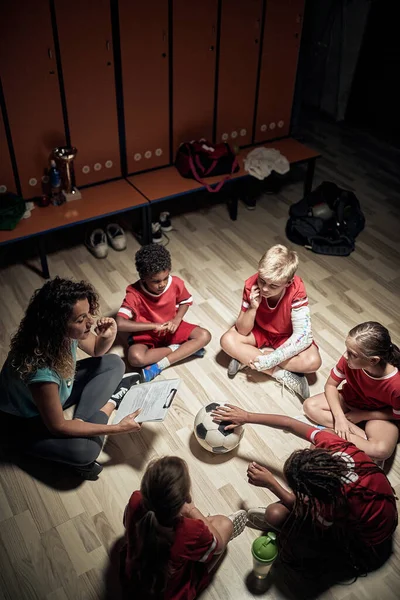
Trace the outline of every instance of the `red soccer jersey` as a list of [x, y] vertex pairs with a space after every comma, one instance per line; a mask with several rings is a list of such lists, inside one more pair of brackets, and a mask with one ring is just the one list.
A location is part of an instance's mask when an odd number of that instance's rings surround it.
[[[391, 537], [397, 525], [397, 512], [394, 493], [388, 480], [382, 471], [364, 474], [360, 471], [360, 465], [367, 465], [376, 466], [367, 455], [354, 445], [347, 442], [335, 434], [318, 428], [310, 427], [307, 436], [310, 442], [319, 448], [325, 448], [342, 457], [348, 464], [349, 469], [344, 479], [345, 489], [348, 500], [345, 515], [333, 515], [328, 505], [321, 506], [317, 518], [322, 527], [330, 527], [337, 521], [346, 518], [349, 527], [353, 527], [358, 536], [366, 545], [371, 546], [378, 545]], [[382, 493], [392, 498], [379, 497]]]
[[[201, 590], [206, 586], [210, 579], [206, 565], [210, 562], [214, 555], [217, 543], [215, 538], [206, 525], [202, 520], [181, 517], [178, 521], [175, 530], [175, 538], [170, 553], [170, 572], [172, 573], [162, 600], [193, 600]], [[145, 514], [142, 502], [141, 492], [135, 491], [130, 498], [125, 517], [125, 525], [128, 533], [127, 538], [128, 547], [125, 572], [128, 579], [130, 579], [130, 563], [135, 542], [135, 525]]]
[[184, 283], [179, 277], [173, 276], [169, 276], [168, 284], [163, 292], [159, 295], [153, 294], [146, 289], [140, 279], [127, 287], [125, 297], [121, 307], [118, 312], [118, 316], [139, 322], [164, 323], [174, 318], [180, 305], [184, 304], [191, 305], [193, 300], [191, 295], [186, 288]]
[[[267, 298], [262, 298], [259, 306], [256, 312], [255, 323], [262, 329], [266, 330], [275, 337], [280, 337], [287, 339], [291, 336], [293, 332], [291, 316], [291, 310], [308, 305], [308, 300], [303, 281], [299, 276], [295, 275], [292, 282], [284, 291], [277, 305], [272, 308], [269, 306]], [[258, 275], [257, 273], [246, 280], [243, 293], [242, 307], [242, 311], [246, 312], [250, 306], [250, 292], [253, 285], [257, 284]]]
[[386, 409], [392, 407], [394, 418], [400, 417], [400, 374], [397, 368], [390, 374], [379, 378], [373, 377], [368, 374], [362, 369], [351, 369], [348, 365], [346, 358], [342, 356], [337, 364], [331, 371], [331, 377], [339, 383], [346, 381], [341, 390], [345, 403], [350, 407], [362, 410], [377, 410]]

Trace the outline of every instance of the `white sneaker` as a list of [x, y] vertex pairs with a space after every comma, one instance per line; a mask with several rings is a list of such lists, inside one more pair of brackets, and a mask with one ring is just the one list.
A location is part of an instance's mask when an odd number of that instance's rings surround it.
[[159, 220], [160, 226], [162, 231], [164, 232], [168, 232], [173, 230], [169, 212], [164, 211], [160, 213]]
[[230, 539], [231, 540], [235, 538], [241, 534], [244, 530], [246, 525], [247, 519], [247, 510], [240, 510], [230, 514], [228, 518], [232, 521], [233, 525], [233, 531], [232, 535]]
[[103, 258], [107, 257], [108, 253], [107, 237], [105, 231], [99, 228], [94, 230], [90, 235], [88, 240], [85, 243], [90, 252], [97, 258]]
[[107, 239], [108, 237], [108, 242], [113, 249], [119, 251], [125, 250], [127, 246], [127, 242], [125, 234], [123, 229], [117, 224], [114, 223], [107, 225], [106, 229]]
[[151, 224], [152, 234], [152, 243], [161, 243], [162, 241], [162, 235], [161, 226], [159, 222], [156, 222]]
[[265, 531], [269, 526], [265, 519], [265, 515], [266, 507], [260, 507], [256, 508], [252, 508], [247, 511], [247, 518], [250, 524], [254, 527], [263, 531]]
[[305, 376], [300, 376], [285, 369], [280, 369], [273, 373], [273, 377], [285, 388], [301, 397], [303, 399], [309, 398], [310, 394], [308, 382]]

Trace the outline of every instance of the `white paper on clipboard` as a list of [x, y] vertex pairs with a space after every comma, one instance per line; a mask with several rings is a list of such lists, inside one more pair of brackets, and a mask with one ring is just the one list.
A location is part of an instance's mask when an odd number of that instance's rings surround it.
[[132, 386], [130, 390], [125, 395], [119, 407], [115, 418], [113, 422], [115, 424], [119, 423], [123, 418], [141, 408], [141, 413], [135, 418], [136, 422], [141, 423], [150, 421], [161, 422], [163, 421], [174, 398], [180, 383], [180, 379], [172, 379], [170, 380], [164, 380], [142, 384]]

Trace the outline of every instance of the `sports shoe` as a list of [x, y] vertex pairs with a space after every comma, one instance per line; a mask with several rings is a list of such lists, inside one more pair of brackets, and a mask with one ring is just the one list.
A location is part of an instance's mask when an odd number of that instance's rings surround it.
[[[201, 348], [195, 352], [191, 355], [190, 356], [200, 357], [200, 358], [204, 357], [204, 356], [206, 352], [205, 348]], [[168, 346], [174, 353], [181, 345], [182, 344], [172, 344]]]
[[252, 196], [253, 197], [248, 196], [244, 196], [241, 198], [243, 202], [248, 210], [255, 210], [256, 206], [256, 197]]
[[292, 372], [285, 369], [279, 369], [278, 371], [274, 372], [273, 377], [285, 388], [301, 397], [303, 399], [307, 399], [310, 395], [308, 382], [305, 376], [300, 376]]
[[152, 381], [155, 378], [161, 373], [161, 370], [156, 363], [142, 369], [142, 382], [145, 383]]
[[107, 237], [105, 231], [99, 228], [94, 230], [86, 241], [85, 243], [90, 252], [97, 258], [103, 258], [107, 257], [108, 253]]
[[152, 234], [152, 243], [161, 243], [162, 241], [162, 235], [161, 226], [159, 222], [157, 222], [151, 224]]
[[240, 369], [242, 365], [241, 364], [237, 359], [232, 358], [229, 363], [227, 372], [229, 378], [233, 378], [237, 373]]
[[122, 400], [131, 387], [140, 383], [141, 378], [139, 373], [133, 372], [135, 373], [126, 373], [122, 378], [116, 389], [112, 395], [109, 401], [114, 402], [117, 410]]
[[238, 510], [227, 517], [232, 521], [233, 525], [233, 532], [230, 539], [231, 540], [235, 538], [241, 534], [244, 530], [246, 525], [247, 519], [247, 510]]
[[87, 465], [77, 466], [72, 466], [73, 472], [80, 476], [83, 480], [95, 481], [98, 479], [98, 475], [102, 472], [103, 466], [96, 461], [95, 461]]
[[109, 245], [115, 250], [120, 251], [125, 250], [127, 246], [127, 242], [125, 234], [123, 229], [117, 224], [113, 223], [106, 226], [106, 233], [108, 240]]
[[381, 469], [383, 470], [384, 469], [385, 461], [384, 459], [378, 460], [380, 459], [372, 459], [375, 464]]
[[252, 508], [247, 511], [247, 518], [250, 524], [258, 529], [263, 530], [267, 529], [269, 526], [265, 519], [265, 515], [266, 507], [260, 507], [256, 508]]
[[161, 229], [163, 232], [167, 232], [172, 231], [173, 228], [172, 225], [169, 212], [161, 212], [159, 218], [159, 222]]

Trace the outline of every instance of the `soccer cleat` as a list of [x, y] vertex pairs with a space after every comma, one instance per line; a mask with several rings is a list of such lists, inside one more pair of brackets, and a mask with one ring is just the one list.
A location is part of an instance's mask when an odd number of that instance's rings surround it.
[[241, 364], [237, 359], [232, 358], [229, 363], [228, 368], [228, 377], [231, 378], [235, 377], [235, 376], [240, 369], [242, 365]]
[[247, 511], [247, 518], [250, 524], [254, 527], [261, 530], [266, 530], [269, 526], [265, 519], [265, 515], [266, 507], [259, 507], [257, 508], [252, 508]]
[[153, 223], [151, 224], [152, 234], [152, 243], [161, 243], [162, 241], [162, 233], [160, 223], [156, 222], [158, 223]]
[[200, 358], [204, 357], [204, 356], [206, 352], [205, 348], [200, 348], [200, 349], [193, 353], [192, 356], [198, 357]]
[[142, 369], [142, 382], [145, 383], [152, 381], [155, 378], [161, 373], [161, 370], [156, 363]]
[[141, 378], [139, 373], [133, 372], [135, 373], [126, 373], [121, 380], [109, 401], [115, 403], [117, 410], [122, 400], [131, 387], [140, 383]]
[[247, 519], [247, 510], [240, 510], [230, 514], [228, 518], [232, 521], [233, 525], [233, 532], [230, 539], [231, 540], [235, 538], [241, 534], [244, 530], [246, 525]]
[[161, 229], [163, 232], [167, 232], [172, 231], [173, 228], [172, 225], [169, 212], [161, 212], [159, 218], [159, 222]]
[[292, 372], [285, 369], [280, 369], [274, 372], [273, 376], [278, 382], [282, 384], [283, 388], [286, 388], [293, 393], [298, 395], [304, 400], [310, 396], [308, 382], [305, 376], [300, 376]]

